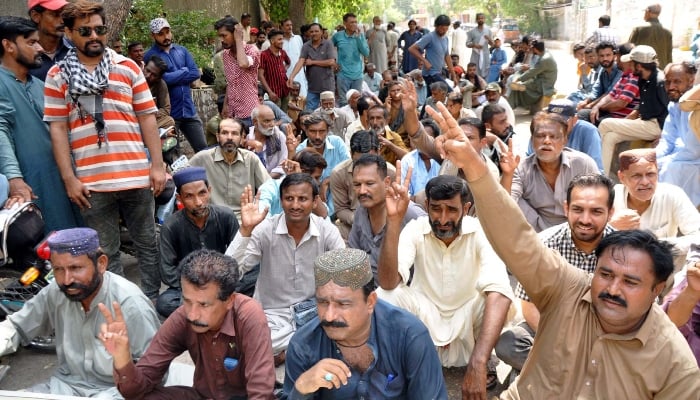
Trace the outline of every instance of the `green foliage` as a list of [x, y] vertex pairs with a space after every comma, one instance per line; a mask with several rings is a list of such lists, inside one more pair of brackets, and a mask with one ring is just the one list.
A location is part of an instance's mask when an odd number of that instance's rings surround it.
[[[271, 20], [277, 22], [281, 21], [289, 16], [289, 8], [290, 6], [289, 1], [283, 0], [261, 0], [260, 2], [269, 15]], [[301, 6], [299, 3], [297, 6]], [[294, 3], [292, 6], [295, 6]]]
[[135, 0], [126, 22], [123, 35], [127, 43], [134, 41], [141, 41], [147, 50], [153, 42], [149, 28], [149, 23], [151, 19], [163, 16], [167, 18], [172, 28], [174, 42], [187, 48], [193, 56], [195, 61], [199, 67], [211, 66], [211, 61], [214, 50], [214, 41], [216, 34], [213, 27], [215, 19], [206, 16], [203, 10], [179, 12], [165, 10], [163, 0]]

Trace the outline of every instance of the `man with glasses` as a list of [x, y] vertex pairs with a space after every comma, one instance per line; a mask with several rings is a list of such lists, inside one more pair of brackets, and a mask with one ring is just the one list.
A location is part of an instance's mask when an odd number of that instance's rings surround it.
[[552, 226], [566, 222], [564, 203], [569, 182], [576, 176], [586, 173], [598, 173], [599, 169], [593, 159], [585, 154], [565, 147], [568, 129], [567, 121], [556, 113], [538, 112], [533, 118], [531, 125], [533, 154], [529, 156], [519, 165], [511, 156], [500, 164], [503, 176], [510, 178], [510, 185], [502, 179], [502, 184], [518, 204], [530, 225], [538, 232]]
[[[66, 35], [75, 45], [61, 62], [49, 70], [44, 89], [45, 100], [44, 121], [49, 123], [54, 156], [70, 200], [79, 207], [86, 224], [98, 232], [101, 246], [109, 259], [108, 271], [124, 275], [119, 255], [120, 239], [119, 218], [123, 218], [136, 248], [140, 266], [142, 291], [151, 299], [156, 299], [160, 286], [160, 269], [154, 219], [154, 197], [160, 194], [166, 182], [155, 115], [157, 110], [142, 71], [134, 61], [106, 48], [105, 12], [101, 3], [83, 0], [65, 5], [62, 15], [66, 28]], [[150, 162], [144, 146], [150, 154]]]

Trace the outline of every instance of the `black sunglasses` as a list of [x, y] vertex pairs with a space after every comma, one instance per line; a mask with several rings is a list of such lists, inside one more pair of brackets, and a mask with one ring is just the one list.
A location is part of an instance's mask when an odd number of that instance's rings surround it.
[[108, 26], [97, 26], [93, 28], [91, 27], [80, 27], [73, 30], [77, 31], [80, 36], [84, 37], [88, 37], [92, 34], [93, 29], [97, 35], [101, 36], [106, 34], [108, 30]]

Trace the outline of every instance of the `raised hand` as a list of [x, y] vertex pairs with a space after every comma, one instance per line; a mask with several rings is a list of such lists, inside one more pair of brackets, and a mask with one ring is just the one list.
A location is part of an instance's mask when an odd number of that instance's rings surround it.
[[279, 164], [287, 175], [295, 173], [301, 173], [302, 171], [299, 163], [293, 160], [286, 159], [288, 160], [284, 160]]
[[416, 112], [417, 106], [417, 95], [414, 83], [408, 80], [404, 80], [401, 84], [401, 92], [400, 96], [402, 107], [405, 112]]
[[100, 339], [108, 353], [113, 356], [114, 366], [117, 369], [122, 368], [132, 361], [131, 356], [127, 328], [119, 303], [115, 301], [111, 304], [114, 310], [114, 316], [110, 311], [103, 303], [98, 304], [98, 308], [104, 317], [106, 322], [102, 324], [98, 338]]
[[286, 127], [286, 145], [288, 152], [288, 158], [291, 159], [296, 153], [296, 148], [298, 144], [298, 140], [294, 133], [295, 133], [293, 124], [289, 123]]
[[507, 146], [499, 139], [493, 144], [499, 146], [500, 150], [501, 150], [499, 164], [501, 171], [503, 175], [513, 175], [519, 164], [520, 160], [520, 156], [513, 153], [513, 139], [509, 138]]
[[249, 237], [252, 231], [258, 224], [264, 220], [269, 210], [268, 207], [261, 211], [260, 212], [258, 204], [260, 193], [253, 197], [253, 192], [250, 185], [246, 185], [240, 199], [241, 207], [241, 222], [240, 231], [242, 236]]
[[387, 219], [394, 219], [402, 221], [406, 213], [410, 199], [408, 192], [412, 173], [412, 167], [409, 168], [403, 181], [401, 179], [401, 161], [396, 161], [396, 171], [395, 180], [387, 187], [385, 205], [387, 213]]

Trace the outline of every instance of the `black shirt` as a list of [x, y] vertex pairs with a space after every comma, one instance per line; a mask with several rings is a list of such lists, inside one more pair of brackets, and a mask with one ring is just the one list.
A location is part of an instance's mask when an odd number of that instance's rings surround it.
[[649, 120], [656, 119], [662, 130], [664, 122], [668, 113], [667, 107], [669, 102], [665, 87], [664, 79], [663, 75], [659, 76], [659, 70], [654, 70], [648, 80], [639, 77], [638, 82], [640, 93], [639, 113], [642, 120]]

